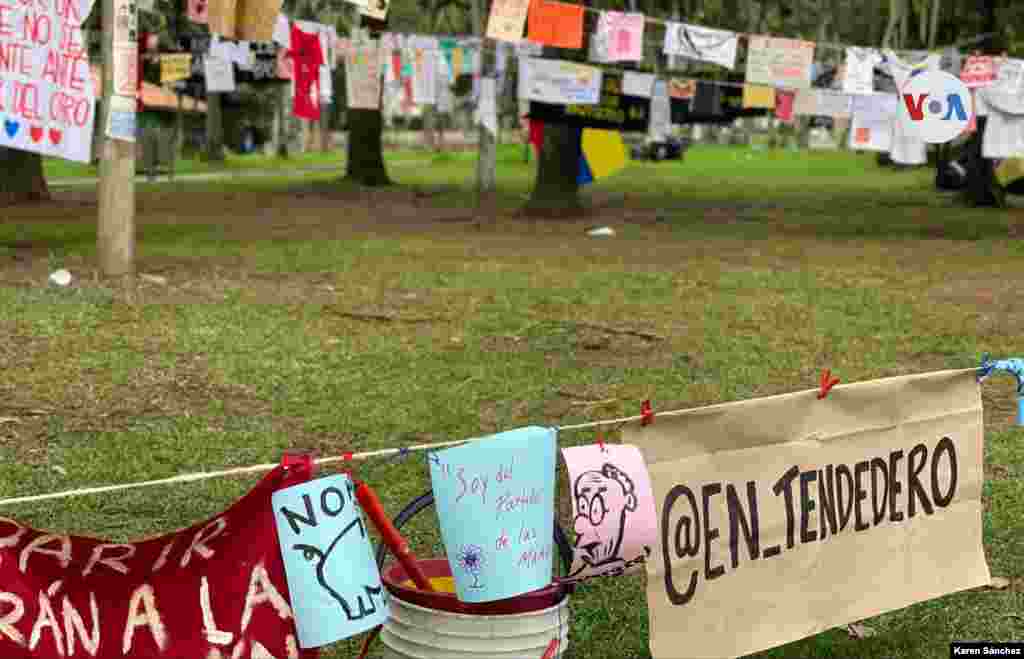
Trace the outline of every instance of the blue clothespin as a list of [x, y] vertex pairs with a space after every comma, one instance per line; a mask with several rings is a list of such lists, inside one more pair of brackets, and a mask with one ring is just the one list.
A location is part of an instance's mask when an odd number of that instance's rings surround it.
[[996, 371], [1004, 372], [1014, 376], [1017, 380], [1018, 408], [1017, 424], [1024, 427], [1024, 358], [1014, 358], [1003, 360], [994, 360], [986, 353], [982, 358], [977, 375], [979, 383]]

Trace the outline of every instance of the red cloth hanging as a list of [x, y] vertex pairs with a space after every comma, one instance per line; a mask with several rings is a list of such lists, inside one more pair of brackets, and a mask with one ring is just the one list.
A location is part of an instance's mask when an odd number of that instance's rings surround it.
[[320, 45], [320, 36], [314, 33], [306, 33], [293, 23], [291, 31], [291, 47], [290, 52], [293, 62], [293, 74], [295, 86], [293, 114], [297, 117], [313, 121], [319, 121], [321, 114], [320, 87], [320, 67], [326, 63]]

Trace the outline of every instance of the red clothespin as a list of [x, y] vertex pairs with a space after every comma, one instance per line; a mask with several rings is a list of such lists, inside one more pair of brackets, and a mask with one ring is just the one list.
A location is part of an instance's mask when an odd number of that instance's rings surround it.
[[641, 426], [646, 426], [652, 423], [655, 417], [650, 400], [646, 400], [642, 402], [640, 411], [641, 417]]
[[293, 470], [297, 470], [304, 474], [307, 479], [312, 477], [315, 470], [314, 453], [308, 450], [300, 450], [287, 450], [282, 454], [281, 465], [286, 472]]
[[548, 647], [543, 655], [541, 659], [554, 659], [555, 656], [560, 644], [560, 639], [554, 638], [550, 642]]
[[602, 453], [607, 453], [607, 450], [605, 446], [604, 439], [604, 433], [603, 429], [599, 429], [596, 437], [596, 441]]
[[820, 390], [816, 397], [820, 400], [825, 399], [832, 388], [840, 382], [839, 378], [832, 378], [830, 369], [825, 369], [821, 377], [820, 386]]

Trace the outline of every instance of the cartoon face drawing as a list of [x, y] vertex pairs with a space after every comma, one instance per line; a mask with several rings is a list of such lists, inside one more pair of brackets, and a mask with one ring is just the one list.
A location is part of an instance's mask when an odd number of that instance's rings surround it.
[[354, 611], [352, 604], [338, 589], [343, 585], [332, 583], [329, 575], [337, 573], [331, 569], [332, 562], [345, 560], [344, 553], [335, 551], [349, 532], [357, 528], [362, 538], [367, 535], [361, 516], [357, 517], [345, 527], [325, 549], [306, 544], [294, 544], [293, 549], [302, 552], [304, 559], [315, 566], [318, 583], [342, 608], [349, 620], [355, 621], [377, 612], [374, 596], [382, 602], [386, 601], [382, 587], [376, 587], [364, 585], [359, 588], [363, 591], [354, 597], [359, 610]]
[[599, 471], [592, 470], [582, 473], [573, 485], [573, 495], [575, 506], [574, 530], [576, 534], [575, 556], [584, 563], [577, 571], [624, 561], [619, 554], [622, 543], [627, 513], [637, 509], [637, 498], [634, 485], [629, 476], [612, 464], [605, 463]]

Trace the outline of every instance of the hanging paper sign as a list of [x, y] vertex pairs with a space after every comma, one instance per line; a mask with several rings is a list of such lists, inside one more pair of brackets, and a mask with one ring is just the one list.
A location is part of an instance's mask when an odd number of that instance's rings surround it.
[[629, 96], [635, 96], [643, 98], [651, 98], [653, 86], [655, 81], [655, 75], [628, 71], [623, 72], [623, 94]]
[[588, 104], [554, 104], [530, 101], [529, 118], [548, 123], [560, 123], [574, 125], [583, 128], [597, 128], [614, 130], [642, 132], [648, 130], [650, 99], [634, 96], [625, 96], [622, 91], [622, 74], [603, 72], [599, 102]]
[[137, 118], [137, 100], [120, 96], [112, 96], [110, 102], [106, 132], [107, 137], [118, 140], [130, 142], [136, 142]]
[[236, 90], [234, 74], [234, 69], [230, 61], [215, 57], [209, 56], [204, 58], [205, 64], [205, 70], [206, 88], [207, 92], [215, 93], [232, 92]]
[[892, 123], [890, 119], [885, 118], [881, 119], [875, 117], [853, 114], [849, 136], [849, 145], [851, 149], [878, 152], [891, 152], [893, 138]]
[[208, 20], [208, 13], [209, 5], [208, 0], [187, 0], [187, 16], [190, 21], [199, 24], [207, 24]]
[[114, 43], [113, 54], [113, 72], [114, 94], [127, 97], [134, 97], [138, 94], [139, 72], [139, 63], [137, 43], [133, 42]]
[[996, 59], [991, 56], [969, 56], [966, 61], [959, 77], [966, 87], [971, 88], [976, 88], [989, 86], [997, 79], [996, 64]]
[[390, 0], [368, 0], [366, 6], [360, 8], [360, 14], [381, 21], [386, 20], [389, 7]]
[[642, 60], [644, 17], [642, 13], [627, 13], [611, 11], [602, 11], [599, 18], [598, 32], [606, 35], [606, 47], [604, 54], [610, 62], [627, 61], [638, 61]]
[[727, 657], [745, 656], [946, 594], [990, 584], [983, 545], [984, 442], [982, 404], [977, 368], [880, 379], [835, 387], [824, 401], [813, 390], [729, 403], [662, 416], [653, 424], [630, 423], [623, 430], [623, 441], [643, 447], [658, 510], [659, 539], [646, 566], [651, 656]]
[[304, 648], [319, 647], [366, 631], [384, 623], [388, 616], [387, 594], [382, 584], [367, 530], [351, 479], [343, 474], [322, 478], [274, 492], [272, 499], [278, 539], [289, 591], [294, 604], [294, 611], [300, 646]]
[[576, 536], [572, 566], [566, 581], [577, 581], [603, 575], [616, 576], [642, 568], [658, 538], [658, 525], [653, 494], [647, 469], [640, 451], [635, 446], [619, 445], [569, 447], [561, 450], [569, 472], [569, 495], [574, 507], [573, 529]]
[[531, 101], [555, 104], [597, 104], [601, 92], [602, 70], [593, 67], [559, 60], [548, 60], [524, 56], [520, 61], [520, 90], [523, 97]]
[[487, 602], [509, 598], [547, 586], [552, 580], [556, 432], [553, 428], [528, 427], [502, 433], [453, 448], [429, 454], [431, 481], [442, 536], [453, 575], [458, 599], [465, 602]]
[[138, 542], [113, 542], [32, 529], [0, 517], [0, 655], [6, 659], [53, 659], [61, 657], [100, 659], [125, 659], [243, 657], [286, 659], [313, 659], [316, 654], [299, 652], [280, 550], [276, 541], [271, 497], [274, 490], [302, 482], [306, 477], [278, 469], [271, 472], [252, 490], [219, 516], [177, 532]]
[[191, 67], [192, 55], [188, 53], [183, 54], [166, 54], [160, 56], [160, 78], [161, 84], [166, 84], [189, 78], [191, 74]]
[[118, 43], [137, 42], [138, 38], [137, 33], [137, 8], [134, 0], [116, 0], [114, 8], [115, 12], [114, 29], [114, 43]]
[[747, 55], [746, 82], [793, 89], [809, 88], [811, 84], [811, 72], [815, 47], [814, 42], [759, 36], [750, 36]]
[[80, 26], [88, 15], [92, 3], [88, 0], [70, 0], [53, 3], [10, 3], [0, 7], [0, 140], [0, 146], [83, 162], [90, 162], [94, 126], [96, 89], [91, 80], [89, 58]]
[[739, 35], [731, 31], [711, 29], [682, 23], [668, 22], [666, 26], [663, 48], [665, 55], [680, 56], [690, 59], [712, 63], [732, 70], [735, 64]]
[[493, 0], [487, 26], [486, 36], [491, 39], [515, 43], [519, 43], [522, 39], [531, 0]]
[[1024, 78], [1024, 60], [1016, 59], [1004, 59], [999, 64], [996, 81], [994, 85], [1000, 92], [1014, 94], [1020, 90], [1021, 86], [1022, 78]]

